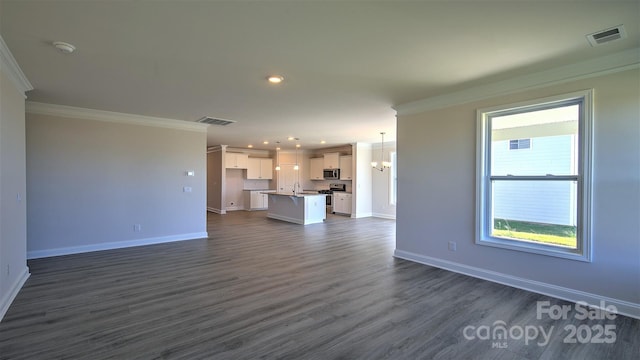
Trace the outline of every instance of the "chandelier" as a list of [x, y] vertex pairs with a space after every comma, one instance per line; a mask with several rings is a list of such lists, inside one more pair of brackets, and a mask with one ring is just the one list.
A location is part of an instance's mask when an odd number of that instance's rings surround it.
[[381, 140], [381, 154], [380, 158], [381, 162], [381, 167], [378, 167], [378, 162], [374, 161], [370, 162], [373, 169], [383, 172], [386, 169], [391, 167], [391, 163], [387, 161], [384, 161], [384, 138], [385, 132], [381, 132], [380, 134], [382, 139]]

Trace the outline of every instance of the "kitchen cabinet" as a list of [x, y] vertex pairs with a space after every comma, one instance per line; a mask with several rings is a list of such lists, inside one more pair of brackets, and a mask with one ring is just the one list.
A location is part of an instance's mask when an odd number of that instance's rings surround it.
[[352, 209], [352, 194], [343, 192], [333, 192], [332, 209], [332, 213], [339, 213], [344, 214], [351, 215]]
[[273, 164], [272, 159], [266, 158], [249, 158], [248, 161], [247, 174], [246, 179], [273, 179]]
[[264, 210], [268, 208], [268, 194], [264, 194], [270, 192], [275, 192], [275, 190], [244, 190], [244, 210]]
[[225, 167], [228, 169], [247, 169], [248, 165], [248, 154], [236, 153], [225, 153]]
[[324, 169], [339, 169], [340, 167], [340, 154], [336, 152], [337, 153], [325, 153], [324, 156]]
[[350, 155], [346, 156], [340, 156], [339, 162], [340, 170], [340, 180], [352, 180], [352, 157], [353, 156]]
[[324, 166], [324, 158], [311, 158], [310, 161], [310, 180], [323, 180], [324, 178], [323, 172]]

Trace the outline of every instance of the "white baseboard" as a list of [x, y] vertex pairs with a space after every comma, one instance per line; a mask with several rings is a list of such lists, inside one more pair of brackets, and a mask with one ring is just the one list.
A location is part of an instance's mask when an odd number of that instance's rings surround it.
[[585, 292], [555, 285], [531, 280], [462, 264], [396, 249], [394, 252], [395, 257], [451, 271], [517, 288], [573, 302], [585, 302], [594, 307], [599, 307], [601, 300], [607, 305], [614, 305], [617, 309], [617, 313], [623, 315], [634, 318], [640, 319], [640, 304], [625, 301]]
[[0, 322], [8, 310], [11, 304], [23, 286], [30, 275], [29, 268], [25, 266], [20, 275], [16, 280], [7, 293], [2, 295], [0, 299]]
[[367, 213], [362, 212], [360, 213], [358, 213], [352, 214], [352, 218], [358, 218], [371, 217], [374, 215], [370, 212], [365, 212]]
[[214, 208], [212, 207], [207, 207], [207, 211], [219, 214], [226, 214], [226, 210]]
[[395, 215], [380, 213], [373, 213], [372, 217], [380, 218], [396, 220], [396, 216]]
[[201, 232], [199, 233], [191, 233], [167, 236], [132, 240], [115, 242], [103, 243], [51, 249], [31, 251], [27, 251], [27, 259], [33, 259], [57, 256], [81, 253], [106, 250], [156, 244], [178, 241], [200, 239], [209, 237], [207, 232]]

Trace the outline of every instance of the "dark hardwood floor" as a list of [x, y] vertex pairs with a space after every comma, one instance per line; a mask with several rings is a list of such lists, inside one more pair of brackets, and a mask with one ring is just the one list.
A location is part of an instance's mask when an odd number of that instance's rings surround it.
[[[326, 223], [303, 226], [267, 219], [264, 212], [232, 212], [226, 215], [208, 214], [209, 239], [197, 240], [57, 257], [29, 261], [31, 276], [0, 324], [0, 359], [398, 359], [636, 359], [640, 351], [640, 321], [621, 316], [611, 320], [578, 321], [572, 315], [565, 320], [552, 320], [547, 316], [536, 319], [536, 301], [549, 301], [551, 305], [574, 305], [567, 302], [497, 284], [394, 258], [395, 221], [372, 218], [354, 219], [331, 215]], [[616, 336], [614, 343], [565, 343], [571, 326], [582, 329], [579, 339], [586, 340], [586, 327], [595, 334], [605, 324]], [[542, 334], [531, 340], [519, 339], [520, 329], [533, 334], [533, 327], [552, 333], [546, 345]], [[502, 320], [509, 332], [506, 340], [496, 339], [492, 334]], [[478, 339], [488, 330], [490, 339]]]

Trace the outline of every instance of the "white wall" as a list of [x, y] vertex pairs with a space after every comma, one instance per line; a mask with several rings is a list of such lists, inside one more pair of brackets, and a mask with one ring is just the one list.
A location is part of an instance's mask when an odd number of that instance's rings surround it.
[[27, 226], [26, 209], [25, 131], [25, 91], [32, 89], [0, 36], [0, 321], [29, 275], [26, 259]]
[[[390, 185], [392, 181], [391, 176], [391, 169], [387, 169], [381, 172], [372, 168], [372, 211], [374, 217], [378, 217], [392, 219], [396, 219], [396, 204], [390, 204]], [[391, 161], [391, 153], [396, 151], [396, 142], [385, 142], [384, 147], [384, 161]], [[381, 148], [380, 142], [372, 145], [372, 161], [376, 161], [380, 164], [382, 160], [381, 158], [380, 160]]]
[[[613, 302], [623, 312], [640, 318], [640, 188], [640, 73], [637, 65], [622, 67], [629, 70], [578, 79], [550, 86], [540, 86], [533, 89], [447, 107], [440, 107], [413, 114], [400, 112], [398, 123], [399, 178], [396, 256], [402, 257], [575, 301], [600, 299]], [[594, 88], [595, 96], [593, 207], [593, 261], [589, 263], [478, 245], [474, 243], [476, 144], [476, 109], [536, 99], [590, 88]], [[448, 241], [457, 241], [457, 252], [448, 251]]]
[[353, 191], [352, 217], [357, 218], [372, 216], [372, 174], [371, 163], [372, 159], [371, 144], [363, 143], [356, 143], [353, 147], [353, 155], [355, 159], [355, 165], [353, 169], [352, 191]]
[[[27, 189], [29, 194], [28, 205], [28, 256], [32, 258], [195, 238], [206, 237], [206, 129], [190, 130], [103, 121], [27, 113]], [[141, 224], [141, 231], [134, 231], [134, 224]], [[188, 170], [195, 171], [195, 176], [185, 176]], [[193, 192], [183, 192], [183, 187], [191, 187]]]

